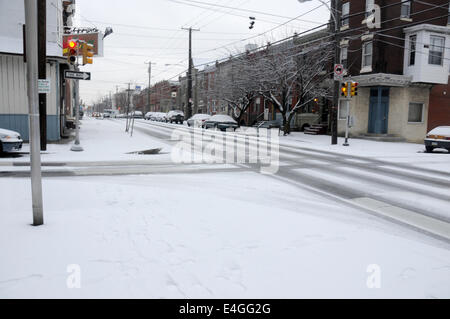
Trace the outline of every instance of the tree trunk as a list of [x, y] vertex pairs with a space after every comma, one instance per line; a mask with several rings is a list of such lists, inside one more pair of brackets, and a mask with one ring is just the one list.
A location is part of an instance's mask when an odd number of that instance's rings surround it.
[[286, 118], [286, 114], [284, 113], [282, 113], [283, 121], [284, 136], [289, 135], [290, 133], [290, 121]]

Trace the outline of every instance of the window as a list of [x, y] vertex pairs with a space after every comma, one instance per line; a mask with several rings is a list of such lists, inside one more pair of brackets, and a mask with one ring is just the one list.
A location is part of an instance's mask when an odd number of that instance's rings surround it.
[[348, 47], [342, 47], [341, 49], [341, 53], [340, 62], [344, 67], [346, 70], [347, 68], [348, 50]]
[[347, 2], [342, 5], [342, 15], [341, 26], [348, 26], [349, 24], [349, 18], [350, 6], [350, 2]]
[[373, 12], [374, 8], [374, 0], [366, 0], [366, 4], [365, 9], [366, 13], [366, 17], [370, 16]]
[[373, 43], [371, 42], [365, 42], [367, 43], [363, 43], [363, 46], [362, 67], [371, 67], [372, 65], [372, 59]]
[[419, 123], [423, 122], [423, 103], [415, 103], [411, 102], [413, 103], [409, 103], [408, 120], [409, 123]]
[[409, 65], [413, 65], [415, 64], [416, 48], [416, 42], [417, 36], [415, 35], [409, 37]]
[[442, 65], [443, 63], [443, 59], [444, 49], [445, 39], [444, 37], [436, 36], [430, 36], [429, 56], [428, 63], [434, 65]]
[[447, 24], [450, 25], [450, 5], [449, 3], [449, 7], [448, 14], [449, 12]]
[[411, 3], [412, 2], [408, 1], [401, 4], [401, 18], [410, 18], [411, 10]]

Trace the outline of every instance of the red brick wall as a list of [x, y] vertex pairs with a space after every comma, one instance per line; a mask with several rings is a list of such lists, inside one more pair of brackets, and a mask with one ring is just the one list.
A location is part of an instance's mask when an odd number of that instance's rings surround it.
[[437, 85], [432, 88], [430, 95], [428, 125], [428, 131], [438, 126], [450, 126], [450, 76], [449, 78], [449, 84], [445, 85]]

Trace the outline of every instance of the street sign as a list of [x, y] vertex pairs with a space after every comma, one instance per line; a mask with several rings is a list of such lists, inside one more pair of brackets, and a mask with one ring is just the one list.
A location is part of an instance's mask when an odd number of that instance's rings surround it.
[[50, 81], [49, 79], [38, 79], [38, 93], [41, 94], [49, 94], [51, 90]]
[[334, 80], [338, 80], [341, 81], [343, 80], [344, 66], [341, 64], [335, 64], [334, 69]]
[[66, 70], [65, 72], [64, 70], [64, 78], [66, 79], [85, 80], [91, 80], [91, 73], [87, 72], [70, 71]]

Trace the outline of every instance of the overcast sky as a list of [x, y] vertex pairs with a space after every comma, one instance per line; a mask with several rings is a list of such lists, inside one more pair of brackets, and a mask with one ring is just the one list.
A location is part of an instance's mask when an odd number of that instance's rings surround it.
[[[77, 0], [75, 26], [94, 27], [103, 30], [110, 25], [115, 32], [104, 40], [104, 57], [95, 58], [93, 65], [81, 67], [82, 70], [92, 72], [92, 81], [81, 81], [80, 88], [81, 98], [89, 104], [112, 92], [125, 88], [127, 81], [144, 88], [148, 86], [148, 66], [143, 63], [150, 61], [157, 64], [152, 65], [152, 83], [165, 79], [177, 80], [179, 74], [187, 70], [188, 40], [188, 32], [181, 30], [181, 27], [199, 28], [200, 32], [193, 32], [193, 57], [196, 64], [214, 61], [242, 50], [244, 45], [250, 43], [262, 44], [268, 41], [274, 41], [328, 22], [329, 12], [325, 6], [312, 10], [322, 4], [317, 0], [304, 3], [292, 0], [153, 0]], [[251, 30], [249, 28], [249, 16], [256, 17], [255, 27]], [[297, 19], [270, 32], [270, 30], [303, 14]], [[202, 3], [208, 3], [237, 9], [209, 6]], [[255, 10], [263, 13], [246, 12], [241, 10]], [[252, 39], [244, 40], [254, 36], [259, 36]]]

